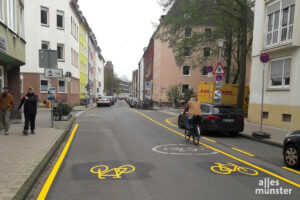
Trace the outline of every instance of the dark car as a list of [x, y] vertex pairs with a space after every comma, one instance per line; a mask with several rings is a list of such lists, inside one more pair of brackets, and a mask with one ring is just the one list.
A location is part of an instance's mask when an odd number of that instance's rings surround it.
[[[203, 103], [205, 104], [201, 104], [202, 117], [202, 121], [200, 125], [201, 131], [206, 132], [227, 132], [233, 134], [231, 135], [236, 135], [244, 130], [244, 117], [242, 113], [235, 107], [231, 105], [219, 104], [209, 104]], [[181, 114], [178, 119], [178, 126], [183, 129], [185, 128], [186, 120], [186, 116], [183, 114]]]
[[300, 130], [296, 131], [295, 131], [287, 135], [284, 141], [284, 145], [283, 150], [284, 161], [287, 166], [291, 168], [299, 168], [300, 166]]

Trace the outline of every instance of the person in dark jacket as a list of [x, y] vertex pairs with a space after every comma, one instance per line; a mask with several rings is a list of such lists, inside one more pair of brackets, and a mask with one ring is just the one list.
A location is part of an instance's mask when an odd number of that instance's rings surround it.
[[34, 95], [33, 89], [31, 86], [28, 90], [28, 93], [23, 97], [19, 106], [19, 108], [18, 106], [20, 112], [23, 105], [24, 105], [24, 111], [25, 121], [24, 132], [23, 130], [24, 135], [28, 135], [29, 125], [30, 123], [31, 133], [31, 134], [35, 134], [35, 120], [37, 112], [37, 107], [38, 97], [35, 93]]

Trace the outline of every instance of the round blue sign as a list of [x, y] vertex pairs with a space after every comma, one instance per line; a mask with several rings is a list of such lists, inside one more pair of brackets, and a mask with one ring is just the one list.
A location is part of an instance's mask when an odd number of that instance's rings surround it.
[[213, 67], [212, 66], [208, 66], [207, 68], [207, 72], [210, 72], [208, 73], [213, 72]]
[[260, 60], [262, 63], [268, 63], [270, 61], [270, 57], [269, 54], [265, 53], [263, 53], [262, 55], [261, 53]]
[[216, 80], [218, 81], [222, 81], [223, 80], [223, 76], [222, 75], [218, 75], [217, 77], [216, 75]]

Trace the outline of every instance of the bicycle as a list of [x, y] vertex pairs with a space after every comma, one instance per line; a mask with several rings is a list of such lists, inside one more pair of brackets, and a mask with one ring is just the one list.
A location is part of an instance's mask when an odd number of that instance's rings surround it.
[[201, 131], [200, 124], [202, 119], [201, 116], [194, 116], [191, 120], [191, 122], [192, 126], [190, 130], [189, 131], [186, 127], [185, 132], [185, 137], [187, 142], [189, 142], [191, 138], [192, 135], [193, 137], [193, 143], [194, 145], [198, 145], [200, 141]]
[[211, 166], [210, 170], [211, 169], [214, 172], [219, 174], [226, 175], [231, 174], [233, 172], [240, 172], [240, 173], [252, 176], [257, 176], [258, 174], [259, 173], [255, 170], [249, 168], [243, 167], [241, 167], [235, 164], [231, 163], [221, 164], [223, 163], [215, 163], [215, 165]]

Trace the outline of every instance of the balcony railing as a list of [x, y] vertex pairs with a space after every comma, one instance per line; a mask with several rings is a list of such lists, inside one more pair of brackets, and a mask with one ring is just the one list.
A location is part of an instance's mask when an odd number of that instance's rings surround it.
[[277, 29], [269, 32], [266, 34], [265, 43], [266, 48], [267, 48], [283, 44], [287, 43], [291, 41], [293, 37], [293, 24], [288, 26], [287, 26], [280, 28], [282, 29]]

